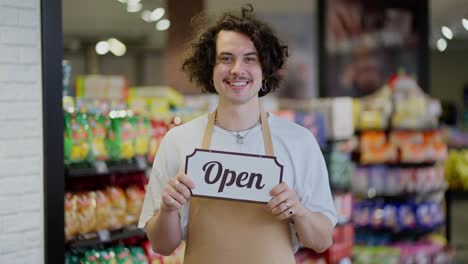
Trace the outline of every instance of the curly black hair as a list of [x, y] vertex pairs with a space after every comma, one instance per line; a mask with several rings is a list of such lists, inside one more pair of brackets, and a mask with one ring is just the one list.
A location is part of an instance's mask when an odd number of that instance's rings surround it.
[[[241, 8], [240, 14], [233, 12], [226, 12], [217, 20], [215, 24], [205, 29], [200, 28], [198, 36], [191, 44], [188, 50], [188, 55], [182, 65], [181, 70], [187, 73], [190, 81], [194, 81], [203, 87], [203, 92], [216, 93], [216, 91], [212, 84], [213, 71], [216, 61], [216, 41], [218, 33], [223, 30], [235, 31], [247, 35], [252, 41], [257, 51], [266, 83], [266, 91], [259, 90], [259, 97], [265, 96], [276, 89], [282, 79], [278, 72], [283, 66], [288, 56], [288, 47], [279, 38], [270, 26], [256, 18], [253, 12], [253, 7], [250, 3]], [[203, 17], [197, 17], [192, 23], [203, 20]]]

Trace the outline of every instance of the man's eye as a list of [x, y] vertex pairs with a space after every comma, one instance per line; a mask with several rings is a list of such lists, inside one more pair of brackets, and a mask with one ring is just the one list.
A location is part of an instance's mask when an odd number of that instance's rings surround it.
[[246, 63], [251, 63], [256, 61], [256, 58], [254, 57], [246, 57], [245, 60]]
[[221, 57], [220, 60], [221, 62], [226, 63], [230, 63], [232, 60], [232, 58], [228, 57]]

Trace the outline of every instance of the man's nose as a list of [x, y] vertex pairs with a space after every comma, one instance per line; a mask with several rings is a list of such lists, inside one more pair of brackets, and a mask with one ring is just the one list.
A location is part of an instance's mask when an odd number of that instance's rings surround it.
[[231, 73], [233, 74], [242, 75], [244, 71], [244, 65], [242, 60], [236, 60], [233, 64], [231, 69]]

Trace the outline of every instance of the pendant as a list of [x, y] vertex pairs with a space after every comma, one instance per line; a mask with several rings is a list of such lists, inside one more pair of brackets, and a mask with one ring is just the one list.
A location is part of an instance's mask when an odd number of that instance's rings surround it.
[[239, 134], [237, 134], [236, 137], [236, 142], [239, 144], [243, 144], [244, 142], [244, 137], [243, 137]]

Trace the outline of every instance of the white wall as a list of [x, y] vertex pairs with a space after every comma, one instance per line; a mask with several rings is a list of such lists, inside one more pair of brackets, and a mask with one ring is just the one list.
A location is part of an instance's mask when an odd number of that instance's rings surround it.
[[42, 122], [41, 40], [40, 21], [40, 0], [0, 0], [0, 172], [0, 263], [43, 263], [44, 258], [43, 211], [43, 159]]

